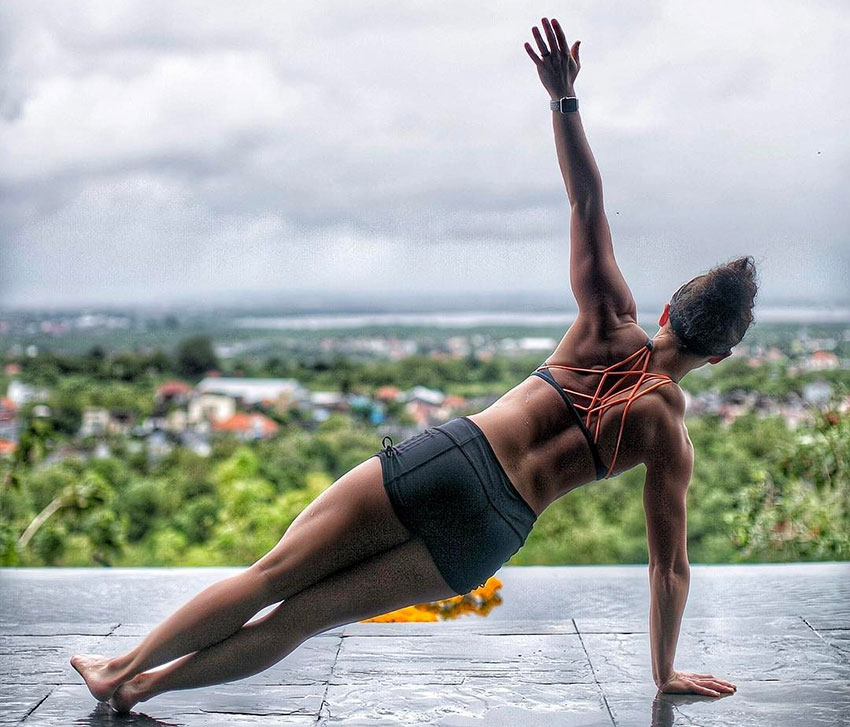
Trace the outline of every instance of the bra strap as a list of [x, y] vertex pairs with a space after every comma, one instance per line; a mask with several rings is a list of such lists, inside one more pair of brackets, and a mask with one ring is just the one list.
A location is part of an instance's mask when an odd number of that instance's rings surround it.
[[593, 437], [575, 406], [572, 400], [554, 378], [548, 369], [543, 368], [534, 371], [532, 375], [538, 376], [556, 389], [575, 417], [579, 425], [581, 430], [587, 441], [592, 455], [596, 473], [596, 480], [604, 479], [607, 473], [607, 469], [602, 462], [598, 449]]

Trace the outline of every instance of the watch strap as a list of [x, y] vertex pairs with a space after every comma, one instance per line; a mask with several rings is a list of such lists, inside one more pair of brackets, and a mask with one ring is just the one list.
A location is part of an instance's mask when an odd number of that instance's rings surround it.
[[578, 101], [577, 97], [571, 96], [566, 96], [556, 100], [550, 101], [550, 109], [553, 111], [557, 111], [563, 114], [564, 113], [574, 112], [578, 111]]

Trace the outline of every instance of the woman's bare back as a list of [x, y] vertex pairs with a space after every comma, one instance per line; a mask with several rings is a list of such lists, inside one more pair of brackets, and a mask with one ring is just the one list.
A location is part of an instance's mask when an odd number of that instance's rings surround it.
[[[574, 415], [552, 386], [531, 375], [483, 411], [470, 417], [484, 432], [511, 481], [538, 515], [552, 502], [568, 492], [596, 478], [593, 458], [584, 434]], [[622, 323], [603, 340], [583, 320], [577, 319], [547, 360], [548, 364], [601, 369], [627, 357], [646, 343], [647, 335], [634, 321]], [[676, 384], [660, 388], [633, 402], [629, 410], [616, 460], [616, 472], [621, 472], [642, 463], [649, 448], [654, 445], [654, 424], [660, 416], [682, 416], [684, 405], [683, 393]], [[600, 432], [597, 443], [603, 462], [607, 465], [613, 457], [625, 404], [616, 404], [602, 414]], [[602, 375], [577, 373], [562, 369], [552, 369], [559, 384], [572, 390], [594, 394]], [[604, 384], [603, 394], [616, 382], [612, 380]], [[655, 371], [650, 354], [648, 370]]]

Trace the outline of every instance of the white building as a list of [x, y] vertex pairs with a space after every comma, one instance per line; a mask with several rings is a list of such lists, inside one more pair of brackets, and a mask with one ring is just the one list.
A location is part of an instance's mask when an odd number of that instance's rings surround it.
[[24, 383], [14, 378], [8, 385], [6, 395], [15, 405], [18, 408], [27, 403], [34, 400], [47, 398], [47, 393], [44, 389], [40, 389]]
[[345, 401], [345, 397], [341, 392], [329, 391], [315, 391], [309, 393], [309, 400], [312, 405], [316, 407], [329, 408], [337, 408], [342, 406]]
[[204, 393], [195, 397], [189, 402], [188, 413], [188, 421], [194, 424], [205, 421], [222, 421], [230, 418], [236, 413], [236, 402], [233, 397], [219, 393]]
[[442, 404], [445, 396], [443, 392], [422, 386], [414, 386], [407, 395], [407, 402], [421, 402], [433, 406], [438, 406]]
[[309, 403], [312, 409], [312, 416], [315, 421], [326, 421], [330, 416], [331, 412], [335, 411], [344, 410], [348, 407], [345, 397], [341, 392], [329, 391], [315, 391], [308, 394], [309, 399]]
[[82, 414], [82, 423], [79, 433], [80, 437], [99, 436], [104, 435], [107, 431], [110, 421], [110, 414], [107, 409], [98, 407], [86, 407]]
[[265, 401], [290, 403], [305, 399], [305, 391], [298, 381], [293, 379], [245, 378], [213, 377], [206, 377], [196, 387], [196, 391], [203, 394], [221, 394], [240, 400], [247, 405], [260, 403]]
[[828, 403], [832, 394], [832, 385], [827, 381], [819, 379], [808, 383], [803, 388], [803, 398], [807, 404], [818, 406]]
[[524, 337], [519, 340], [518, 347], [521, 351], [534, 352], [549, 352], [555, 349], [558, 342], [555, 338], [549, 337]]

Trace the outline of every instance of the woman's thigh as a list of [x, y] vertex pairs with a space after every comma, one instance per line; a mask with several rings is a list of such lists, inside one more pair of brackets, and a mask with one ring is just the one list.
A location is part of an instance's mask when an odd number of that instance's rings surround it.
[[283, 599], [325, 578], [332, 573], [401, 544], [410, 539], [411, 534], [397, 518], [384, 488], [381, 461], [374, 455], [355, 467], [340, 478], [299, 514], [276, 546], [252, 566], [270, 578], [276, 596]]
[[403, 607], [452, 597], [456, 595], [442, 577], [421, 537], [416, 534], [402, 544], [328, 576], [286, 600], [270, 615], [270, 620], [279, 624], [284, 633], [295, 633], [302, 639], [336, 626], [376, 616]]

